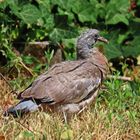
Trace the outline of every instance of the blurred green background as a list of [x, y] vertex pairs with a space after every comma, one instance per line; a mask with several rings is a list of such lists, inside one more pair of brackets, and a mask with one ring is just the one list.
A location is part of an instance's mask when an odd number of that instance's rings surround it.
[[101, 35], [102, 35], [109, 40], [109, 44], [97, 44], [106, 55], [111, 62], [112, 70], [118, 70], [124, 75], [126, 67], [131, 69], [140, 64], [140, 0], [123, 0], [119, 1], [115, 0], [23, 0], [0, 0], [0, 25], [1, 30], [0, 37], [0, 71], [5, 74], [9, 74], [10, 72], [19, 73], [26, 70], [29, 71], [28, 73], [32, 74], [32, 72], [38, 73], [42, 70], [46, 70], [51, 63], [55, 63], [59, 62], [63, 60], [72, 60], [76, 58], [75, 51], [75, 44], [77, 36], [87, 28], [96, 28], [101, 31]]

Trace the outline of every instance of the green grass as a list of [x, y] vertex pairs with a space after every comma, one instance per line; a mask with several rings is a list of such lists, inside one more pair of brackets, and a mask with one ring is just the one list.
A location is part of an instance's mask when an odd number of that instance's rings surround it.
[[[17, 140], [40, 140], [38, 139], [45, 140], [79, 140], [136, 140], [140, 139], [140, 109], [139, 111], [140, 105], [140, 81], [126, 82], [115, 79], [113, 80], [111, 79], [104, 82], [106, 89], [100, 91], [97, 99], [95, 103], [94, 103], [86, 110], [79, 116], [75, 116], [70, 120], [69, 124], [65, 124], [62, 117], [59, 114], [39, 111], [29, 114], [24, 117], [20, 119], [15, 119], [11, 117], [6, 118], [2, 116], [3, 110], [9, 105], [13, 104], [17, 102], [16, 97], [9, 91], [11, 91], [7, 84], [2, 80], [0, 80], [0, 139]], [[19, 78], [12, 82], [14, 88], [19, 90], [23, 90], [30, 82], [30, 80]]]

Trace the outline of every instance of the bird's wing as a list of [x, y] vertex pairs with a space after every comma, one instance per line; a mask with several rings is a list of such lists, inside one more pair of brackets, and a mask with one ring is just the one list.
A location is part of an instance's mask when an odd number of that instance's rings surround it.
[[98, 88], [101, 83], [102, 79], [102, 75], [100, 70], [96, 66], [91, 63], [87, 61], [76, 61], [72, 62], [65, 62], [55, 65], [51, 68], [45, 73], [40, 76], [33, 82], [31, 86], [26, 89], [21, 95], [22, 98], [27, 98], [31, 97], [35, 99], [39, 99], [43, 102], [54, 103], [63, 103], [61, 104], [68, 103], [77, 103], [84, 99], [85, 98], [92, 92]]

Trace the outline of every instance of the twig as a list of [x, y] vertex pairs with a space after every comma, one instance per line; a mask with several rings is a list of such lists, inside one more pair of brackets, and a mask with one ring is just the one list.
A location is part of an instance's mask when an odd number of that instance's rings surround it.
[[26, 129], [32, 133], [35, 134], [35, 132], [27, 127], [17, 120], [14, 120], [19, 124], [25, 129]]
[[7, 80], [2, 74], [1, 72], [0, 75], [5, 81], [11, 89], [13, 91], [10, 91], [14, 93], [14, 94], [18, 95], [18, 94], [13, 88], [9, 82]]
[[133, 79], [131, 77], [119, 76], [107, 75], [107, 79], [116, 79], [126, 81], [133, 81]]
[[20, 64], [33, 76], [34, 76], [33, 72], [21, 61], [20, 60]]
[[41, 42], [37, 41], [35, 42], [15, 42], [15, 44], [23, 44], [34, 45], [38, 45], [43, 46], [46, 45], [44, 46], [51, 44], [47, 41], [43, 41]]
[[29, 126], [26, 126], [25, 123], [26, 120], [28, 120], [29, 116], [28, 114], [25, 118], [24, 116], [24, 119], [21, 120], [25, 121], [22, 123], [18, 120], [15, 119], [16, 122], [21, 125], [22, 128], [27, 130], [34, 134], [34, 135], [38, 133], [42, 135], [44, 134], [40, 131], [38, 131], [34, 129], [29, 128]]
[[43, 41], [41, 42], [30, 42], [27, 44], [34, 45], [49, 45], [49, 42], [47, 41]]
[[117, 131], [115, 132], [113, 133], [115, 134], [113, 134], [106, 139], [108, 140], [113, 138], [111, 137], [113, 137], [119, 132]]

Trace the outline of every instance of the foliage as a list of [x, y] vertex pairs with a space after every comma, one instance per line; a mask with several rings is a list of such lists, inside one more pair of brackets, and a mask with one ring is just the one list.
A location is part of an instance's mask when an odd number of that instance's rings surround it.
[[[24, 0], [26, 1], [16, 0], [5, 0], [0, 2], [1, 33], [0, 38], [0, 48], [1, 56], [5, 56], [8, 62], [13, 63], [12, 61], [20, 62], [17, 59], [16, 54], [13, 50], [14, 44], [12, 43], [18, 42], [41, 41], [45, 40], [49, 41], [54, 44], [63, 44], [64, 47], [66, 58], [70, 58], [66, 55], [76, 56], [71, 53], [75, 53], [74, 49], [70, 49], [75, 47], [75, 42], [71, 41], [74, 39], [86, 28], [97, 28], [101, 30], [101, 34], [107, 38], [111, 42], [107, 45], [105, 45], [105, 50], [106, 54], [109, 59], [116, 58], [121, 56], [126, 57], [130, 56], [137, 57], [140, 53], [140, 31], [139, 33], [140, 25], [139, 27], [140, 19], [140, 15], [138, 14], [140, 10], [140, 1], [133, 1], [123, 0], [119, 1], [113, 0], [76, 0], [64, 0], [66, 1], [58, 0], [40, 0], [32, 1]], [[15, 48], [22, 53], [23, 47], [19, 46]]]

